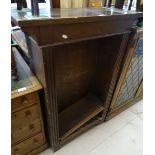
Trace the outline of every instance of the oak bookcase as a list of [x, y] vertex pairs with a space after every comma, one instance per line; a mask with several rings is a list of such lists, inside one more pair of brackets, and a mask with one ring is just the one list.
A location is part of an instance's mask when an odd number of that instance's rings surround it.
[[18, 12], [14, 9], [12, 9], [12, 22], [20, 27], [22, 32], [24, 32], [30, 58], [30, 67], [44, 87], [44, 94], [45, 98], [44, 111], [48, 136], [50, 145], [55, 152], [57, 150], [63, 145], [70, 140], [93, 126], [98, 124], [104, 122], [106, 117], [121, 70], [121, 66], [123, 66], [125, 57], [129, 50], [132, 41], [134, 40], [132, 28], [142, 16], [142, 12], [125, 11], [112, 8], [83, 8], [79, 9], [51, 9], [53, 10], [40, 9], [40, 16], [36, 17], [30, 15], [32, 14], [25, 12]]

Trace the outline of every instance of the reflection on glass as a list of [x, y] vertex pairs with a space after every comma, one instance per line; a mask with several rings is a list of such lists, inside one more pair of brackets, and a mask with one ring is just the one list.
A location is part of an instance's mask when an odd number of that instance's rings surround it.
[[11, 91], [17, 90], [23, 88], [23, 87], [27, 87], [31, 85], [32, 85], [32, 83], [30, 79], [30, 75], [27, 74], [23, 67], [18, 60], [17, 58], [16, 60], [16, 64], [17, 76], [17, 80], [15, 80], [11, 79]]

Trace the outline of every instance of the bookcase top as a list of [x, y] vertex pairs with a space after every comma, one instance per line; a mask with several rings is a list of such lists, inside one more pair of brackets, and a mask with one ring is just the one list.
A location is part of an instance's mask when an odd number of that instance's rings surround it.
[[11, 8], [11, 19], [13, 23], [17, 25], [22, 27], [42, 25], [51, 24], [65, 24], [70, 23], [89, 22], [98, 21], [109, 20], [113, 20], [129, 18], [137, 18], [142, 17], [142, 12], [139, 12], [122, 10], [114, 8], [107, 8], [104, 7], [100, 8], [82, 8], [74, 9], [50, 9], [41, 8], [39, 9], [40, 15], [38, 16], [32, 16], [30, 9], [26, 10], [17, 11], [16, 8]]

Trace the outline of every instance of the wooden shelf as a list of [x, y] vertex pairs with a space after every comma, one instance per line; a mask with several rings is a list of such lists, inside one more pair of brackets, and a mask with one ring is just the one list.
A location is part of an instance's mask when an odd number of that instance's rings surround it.
[[98, 114], [102, 111], [104, 110], [103, 104], [96, 96], [92, 94], [89, 94], [84, 97], [76, 102], [66, 109], [59, 114], [59, 120], [60, 136], [60, 140], [63, 140], [70, 135], [76, 130], [86, 123], [87, 122]]

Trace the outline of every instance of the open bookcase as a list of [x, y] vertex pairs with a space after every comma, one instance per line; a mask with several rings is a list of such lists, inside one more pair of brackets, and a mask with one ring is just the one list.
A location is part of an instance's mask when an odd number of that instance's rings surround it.
[[[32, 57], [36, 57], [33, 61], [33, 66], [38, 67], [33, 69], [36, 71], [41, 69], [43, 61], [45, 61], [44, 64], [45, 79], [41, 79], [44, 78], [40, 72], [38, 76], [45, 88], [45, 98], [47, 104], [45, 108], [45, 115], [49, 113], [46, 112], [49, 111], [51, 117], [47, 116], [47, 119], [50, 119], [55, 130], [55, 135], [57, 135], [57, 142], [59, 143], [59, 147], [67, 142], [71, 138], [86, 130], [91, 127], [104, 121], [103, 115], [106, 113], [106, 109], [108, 97], [112, 92], [114, 88], [115, 82], [121, 61], [119, 60], [123, 58], [123, 50], [126, 48], [128, 39], [128, 33], [106, 37], [102, 37], [90, 39], [76, 41], [50, 46], [43, 47], [39, 49], [33, 39], [29, 38], [31, 43], [32, 49], [34, 51], [39, 51], [32, 53]], [[52, 99], [49, 103], [49, 97], [50, 93]], [[40, 57], [43, 53], [43, 59]], [[46, 84], [42, 81], [46, 80]], [[44, 51], [42, 54], [39, 52]], [[37, 65], [39, 61], [40, 65]], [[50, 130], [48, 134], [51, 134]]]
[[63, 144], [72, 134], [78, 133], [81, 128], [86, 128], [92, 123], [97, 120], [103, 121], [102, 116], [104, 112], [106, 99], [111, 82], [113, 74], [113, 70], [117, 63], [116, 61], [120, 55], [121, 47], [121, 43], [124, 43], [125, 46], [127, 42], [128, 34], [124, 39], [124, 35], [115, 35], [117, 36], [104, 37], [86, 40], [48, 47], [44, 47], [42, 50], [46, 51], [44, 56], [48, 59], [45, 68], [49, 68], [49, 64], [52, 62], [53, 66], [52, 69], [53, 74], [50, 78], [55, 83], [48, 83], [50, 88], [54, 87], [54, 94], [55, 94], [53, 102], [55, 102], [57, 116], [58, 126], [58, 136], [59, 142]]
[[44, 87], [44, 93], [45, 101], [43, 105], [43, 113], [45, 117], [45, 125], [47, 129], [48, 138], [50, 145], [54, 151], [58, 150], [63, 145], [71, 139], [85, 131], [91, 127], [104, 121], [116, 86], [125, 54], [126, 54], [129, 43], [132, 39], [132, 33], [131, 29], [137, 20], [137, 19], [142, 17], [142, 13], [128, 12], [112, 8], [83, 8], [79, 9], [51, 9], [49, 14], [45, 12], [49, 10], [40, 9], [40, 13], [47, 16], [42, 16], [30, 18], [27, 17], [28, 13], [17, 12], [12, 9], [12, 21], [19, 26], [24, 33], [30, 58], [30, 67]]

